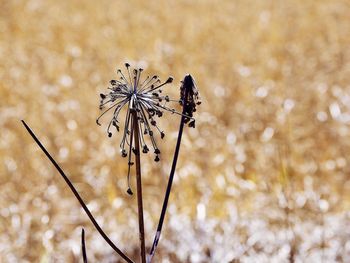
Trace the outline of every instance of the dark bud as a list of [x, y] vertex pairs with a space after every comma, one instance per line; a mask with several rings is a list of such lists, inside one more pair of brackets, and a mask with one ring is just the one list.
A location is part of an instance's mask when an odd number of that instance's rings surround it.
[[155, 162], [159, 162], [160, 160], [159, 156], [157, 154], [154, 160]]
[[152, 136], [153, 136], [153, 131], [149, 130], [149, 135]]
[[134, 162], [128, 162], [129, 167], [130, 166], [134, 165]]
[[159, 95], [158, 93], [154, 92], [151, 94], [156, 97], [160, 96]]
[[110, 80], [110, 84], [114, 86], [115, 85], [117, 84], [116, 80]]
[[162, 90], [160, 89], [157, 91], [160, 93], [162, 93]]
[[158, 117], [162, 117], [163, 115], [162, 111], [157, 111], [157, 115]]
[[145, 136], [146, 135], [148, 134], [148, 130], [146, 128], [144, 131]]
[[102, 100], [106, 98], [106, 95], [105, 95], [101, 93], [100, 92], [100, 96]]
[[112, 133], [110, 131], [108, 134], [108, 137], [112, 137]]
[[158, 155], [159, 153], [160, 155], [160, 151], [157, 147], [154, 152], [154, 153]]
[[165, 96], [165, 101], [169, 102], [170, 100], [168, 95]]
[[155, 120], [151, 120], [151, 125], [155, 126], [156, 125], [156, 121]]
[[145, 146], [144, 144], [142, 152], [144, 153], [148, 153], [149, 149], [146, 144]]
[[161, 138], [162, 140], [165, 136], [165, 133], [163, 131], [159, 134], [161, 134]]
[[148, 110], [150, 117], [154, 116], [155, 115], [155, 111], [152, 109], [148, 109]]
[[195, 128], [195, 120], [193, 120], [189, 122], [189, 127]]
[[127, 189], [127, 193], [130, 195], [133, 195], [133, 193], [130, 187]]
[[[196, 112], [196, 105], [200, 105], [201, 104], [199, 94], [195, 84], [194, 80], [191, 75], [186, 75], [182, 83], [182, 85], [180, 89], [180, 95], [181, 101], [180, 103], [183, 107], [184, 113], [188, 116], [192, 117], [194, 112]], [[190, 127], [195, 127], [195, 126], [194, 122], [190, 122]]]
[[125, 63], [125, 67], [128, 68], [130, 67], [130, 64], [129, 63]]
[[123, 149], [121, 153], [122, 157], [126, 157], [127, 155], [127, 153], [125, 149]]

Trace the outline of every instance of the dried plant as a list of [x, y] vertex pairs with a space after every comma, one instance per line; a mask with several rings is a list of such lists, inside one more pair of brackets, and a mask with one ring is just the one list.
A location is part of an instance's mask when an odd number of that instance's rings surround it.
[[[162, 140], [165, 135], [164, 131], [160, 130], [155, 119], [163, 116], [163, 112], [167, 111], [173, 114], [175, 113], [181, 116], [180, 127], [171, 170], [156, 234], [154, 240], [150, 254], [147, 259], [148, 263], [152, 261], [160, 236], [164, 220], [179, 153], [181, 141], [184, 126], [187, 122], [189, 127], [195, 127], [195, 121], [193, 114], [196, 110], [196, 106], [201, 104], [198, 91], [191, 75], [187, 75], [182, 82], [180, 89], [180, 100], [171, 100], [168, 95], [162, 95], [161, 87], [172, 82], [173, 78], [169, 77], [167, 81], [163, 83], [159, 80], [158, 76], [148, 77], [141, 82], [140, 80], [143, 69], [135, 69], [130, 73], [130, 64], [126, 63], [128, 80], [119, 68], [117, 72], [120, 76], [120, 80], [110, 80], [109, 92], [105, 94], [100, 94], [101, 99], [100, 108], [103, 112], [95, 122], [100, 125], [99, 119], [113, 109], [113, 114], [112, 118], [109, 122], [107, 129], [108, 136], [112, 138], [111, 126], [113, 125], [119, 133], [120, 127], [118, 116], [125, 105], [126, 111], [122, 140], [120, 144], [122, 158], [129, 156], [128, 163], [128, 176], [127, 174], [128, 185], [127, 194], [133, 195], [130, 185], [130, 170], [134, 163], [132, 156], [133, 154], [136, 162], [136, 176], [140, 248], [140, 257], [142, 263], [146, 263], [145, 235], [143, 209], [141, 166], [141, 157], [140, 159], [141, 147], [143, 153], [148, 153], [149, 149], [147, 145], [145, 137], [148, 136], [152, 144], [155, 156], [155, 162], [159, 161], [160, 151], [155, 140], [153, 132], [155, 128], [160, 134]], [[99, 225], [71, 182], [61, 168], [49, 153], [26, 123], [22, 120], [23, 124], [31, 136], [53, 164], [59, 172], [100, 234], [111, 247], [127, 262], [133, 262], [130, 258], [123, 253], [108, 237]], [[85, 232], [82, 228], [81, 242], [83, 261], [87, 263], [87, 256], [85, 242]], [[183, 109], [181, 113], [167, 106], [168, 103], [174, 101], [179, 102]]]
[[51, 162], [55, 167], [65, 181], [84, 210], [93, 224], [100, 234], [114, 251], [120, 255], [126, 262], [132, 263], [133, 261], [122, 252], [110, 239], [97, 222], [88, 208], [83, 200], [80, 196], [78, 192], [62, 169], [46, 149], [42, 144], [34, 133], [26, 123], [23, 119], [22, 122], [25, 127], [34, 140], [45, 154]]
[[196, 106], [201, 104], [198, 91], [195, 84], [194, 80], [191, 75], [187, 75], [182, 82], [180, 98], [181, 98], [180, 102], [183, 107], [182, 117], [181, 119], [179, 131], [172, 165], [167, 187], [164, 199], [160, 217], [157, 228], [157, 232], [156, 232], [148, 260], [148, 262], [151, 262], [153, 257], [160, 238], [161, 233], [164, 220], [169, 199], [174, 176], [178, 157], [180, 148], [183, 130], [185, 123], [189, 123], [189, 127], [195, 127], [195, 120], [192, 119], [193, 114], [196, 110]]
[[[121, 111], [126, 107], [126, 114], [124, 120], [124, 128], [122, 131], [122, 139], [120, 145], [122, 157], [128, 157], [128, 193], [133, 194], [130, 185], [130, 168], [134, 163], [132, 159], [132, 152], [135, 153], [135, 148], [133, 144], [136, 135], [140, 137], [136, 140], [141, 145], [142, 153], [148, 153], [149, 149], [146, 138], [151, 142], [155, 157], [154, 161], [158, 162], [160, 159], [160, 151], [155, 138], [155, 131], [160, 134], [162, 140], [166, 134], [158, 125], [156, 119], [163, 116], [164, 111], [183, 116], [185, 123], [190, 121], [189, 126], [194, 127], [195, 120], [192, 115], [195, 110], [195, 104], [194, 99], [198, 100], [198, 92], [190, 90], [185, 111], [181, 113], [168, 106], [169, 102], [178, 102], [181, 106], [185, 100], [184, 88], [182, 84], [181, 91], [180, 100], [176, 100], [170, 99], [168, 95], [163, 95], [163, 90], [161, 89], [164, 85], [172, 83], [173, 79], [171, 76], [162, 84], [157, 74], [152, 77], [148, 76], [143, 80], [141, 78], [143, 68], [130, 70], [130, 64], [126, 62], [125, 66], [127, 70], [127, 78], [119, 68], [116, 72], [120, 75], [119, 79], [110, 81], [110, 86], [107, 93], [101, 93], [100, 109], [104, 111], [95, 122], [100, 125], [99, 119], [112, 110], [113, 110], [113, 115], [107, 127], [107, 135], [112, 138], [112, 132], [111, 127], [115, 127], [118, 132], [120, 131], [120, 125], [119, 116]], [[135, 127], [139, 132], [134, 134]], [[135, 113], [136, 119], [132, 119]]]

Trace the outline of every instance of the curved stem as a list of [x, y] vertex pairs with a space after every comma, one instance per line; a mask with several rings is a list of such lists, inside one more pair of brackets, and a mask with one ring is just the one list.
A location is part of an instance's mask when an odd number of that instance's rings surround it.
[[133, 261], [128, 257], [112, 242], [99, 225], [87, 207], [75, 188], [69, 179], [65, 174], [61, 168], [41, 143], [34, 133], [25, 122], [23, 119], [22, 122], [25, 127], [34, 140], [45, 154], [58, 171], [69, 187], [77, 199], [84, 210], [95, 227], [100, 234], [110, 246], [116, 252], [127, 262], [129, 263], [133, 263]]

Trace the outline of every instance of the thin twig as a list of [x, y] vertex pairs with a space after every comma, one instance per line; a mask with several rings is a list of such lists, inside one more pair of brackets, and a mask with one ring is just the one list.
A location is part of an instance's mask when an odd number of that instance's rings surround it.
[[100, 234], [111, 247], [116, 252], [127, 262], [129, 263], [133, 263], [133, 261], [128, 257], [112, 242], [99, 225], [89, 210], [73, 185], [61, 168], [41, 143], [34, 133], [25, 122], [23, 119], [22, 122], [25, 127], [34, 140], [45, 154], [58, 171], [61, 175], [75, 196], [84, 210], [95, 227]]
[[143, 210], [142, 191], [141, 170], [140, 156], [139, 135], [139, 128], [136, 109], [132, 111], [133, 119], [133, 124], [134, 136], [135, 148], [136, 170], [137, 195], [138, 207], [139, 230], [140, 245], [141, 251], [141, 261], [142, 263], [146, 263], [145, 237], [144, 226]]
[[[161, 213], [157, 229], [152, 246], [148, 259], [147, 263], [151, 263], [153, 257], [159, 241], [165, 216], [168, 203], [170, 195], [172, 185], [175, 172], [180, 149], [181, 142], [183, 130], [185, 122], [186, 117], [182, 114], [177, 140], [173, 161], [166, 191], [163, 202], [162, 210]], [[188, 95], [188, 88], [186, 88], [185, 93], [184, 99], [187, 99]], [[187, 113], [185, 112], [186, 103], [183, 103], [183, 114]]]
[[81, 241], [82, 250], [83, 260], [84, 263], [88, 263], [86, 252], [85, 239], [85, 233], [84, 228], [82, 228]]

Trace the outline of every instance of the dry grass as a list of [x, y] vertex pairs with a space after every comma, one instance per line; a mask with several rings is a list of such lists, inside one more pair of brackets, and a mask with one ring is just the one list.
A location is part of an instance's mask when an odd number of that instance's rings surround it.
[[[122, 249], [135, 256], [138, 242], [136, 200], [126, 194], [126, 163], [118, 154], [118, 136], [109, 139], [103, 130], [94, 123], [98, 113], [98, 93], [104, 90], [109, 80], [115, 77], [115, 69], [127, 61], [147, 67], [149, 73], [157, 72], [164, 79], [171, 73], [175, 78], [175, 85], [167, 90], [175, 97], [178, 93], [179, 82], [188, 71], [196, 78], [203, 101], [198, 113], [197, 129], [186, 131], [164, 233], [156, 262], [262, 262], [285, 262], [292, 256], [299, 262], [346, 262], [350, 260], [349, 192], [350, 116], [350, 3], [344, 0], [287, 1], [176, 1], [166, 4], [144, 1], [55, 1], [51, 0], [11, 1], [2, 0], [0, 12], [0, 127], [0, 262], [76, 262], [81, 259], [79, 242], [81, 226], [86, 228], [88, 256], [92, 262], [109, 262], [117, 259], [94, 230], [60, 177], [38, 149], [20, 124], [20, 119], [25, 119], [70, 176], [106, 230]], [[156, 165], [147, 158], [143, 159], [145, 217], [147, 244], [151, 244], [164, 193], [179, 119], [170, 115], [162, 124], [168, 132], [166, 142], [162, 144], [163, 161]]]

